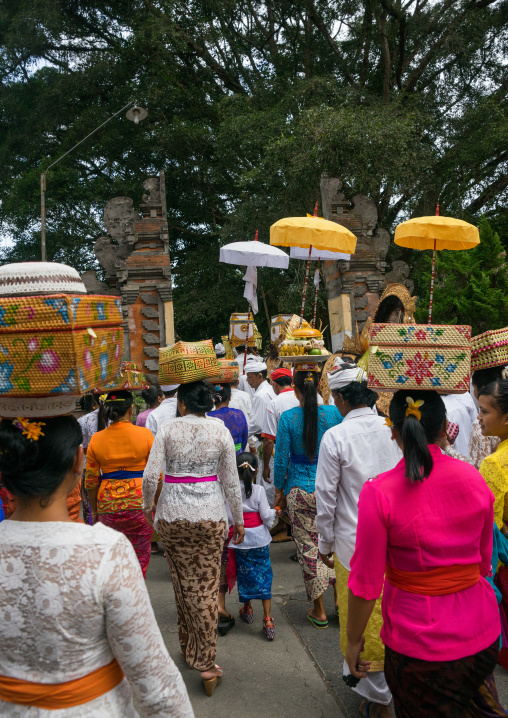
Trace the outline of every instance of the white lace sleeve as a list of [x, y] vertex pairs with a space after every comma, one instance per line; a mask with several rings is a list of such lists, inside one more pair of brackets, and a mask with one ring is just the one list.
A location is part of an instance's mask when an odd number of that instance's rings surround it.
[[160, 472], [164, 470], [165, 462], [165, 442], [163, 433], [159, 431], [155, 437], [146, 466], [144, 471], [142, 487], [143, 495], [143, 509], [151, 508], [160, 478]]
[[112, 650], [130, 684], [136, 699], [142, 707], [146, 718], [194, 718], [194, 713], [181, 675], [167, 651], [157, 624], [136, 555], [130, 542], [121, 534], [102, 560], [98, 575], [99, 598], [104, 606], [107, 636]]
[[223, 487], [235, 525], [243, 525], [244, 521], [240, 483], [236, 461], [236, 454], [234, 444], [231, 436], [227, 436], [223, 442], [223, 446], [220, 455], [218, 467], [218, 477]]

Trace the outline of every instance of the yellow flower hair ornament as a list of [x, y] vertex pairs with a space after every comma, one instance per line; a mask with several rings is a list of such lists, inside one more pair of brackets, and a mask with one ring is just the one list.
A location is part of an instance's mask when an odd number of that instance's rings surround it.
[[406, 418], [407, 416], [412, 415], [416, 417], [418, 421], [421, 421], [421, 414], [420, 407], [424, 404], [424, 400], [418, 400], [415, 402], [409, 395], [406, 399], [407, 406], [405, 414]]
[[385, 417], [385, 423], [390, 429], [393, 425], [393, 423], [389, 417]]
[[21, 418], [23, 417], [18, 417], [12, 424], [18, 429], [30, 440], [34, 441], [38, 441], [41, 436], [45, 436], [40, 427], [45, 426], [45, 422], [31, 422], [27, 419]]

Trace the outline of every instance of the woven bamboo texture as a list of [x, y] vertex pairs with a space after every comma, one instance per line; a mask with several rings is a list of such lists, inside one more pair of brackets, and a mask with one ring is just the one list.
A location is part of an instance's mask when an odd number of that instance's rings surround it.
[[375, 390], [391, 390], [406, 389], [435, 390], [441, 393], [462, 393], [469, 390], [470, 380], [471, 353], [470, 336], [471, 328], [467, 326], [373, 324], [371, 328], [370, 342], [371, 352], [369, 356], [368, 385]]
[[219, 359], [218, 362], [220, 373], [218, 377], [214, 380], [218, 383], [228, 383], [235, 382], [239, 380], [239, 366], [238, 362], [226, 359]]
[[99, 388], [100, 391], [105, 391], [109, 392], [115, 390], [129, 390], [133, 391], [143, 389], [146, 384], [144, 375], [140, 370], [140, 364], [132, 362], [123, 361], [119, 375], [112, 381]]
[[220, 369], [211, 339], [206, 341], [193, 343], [180, 341], [171, 347], [161, 349], [159, 353], [159, 380], [161, 384], [179, 383], [183, 384], [205, 379], [216, 379], [220, 374]]
[[471, 343], [472, 350], [471, 369], [473, 372], [479, 370], [497, 366], [503, 366], [508, 365], [508, 327], [496, 330], [490, 330], [472, 338]]
[[64, 329], [68, 330], [92, 327], [118, 326], [123, 320], [121, 300], [112, 296], [89, 295], [74, 295], [57, 294], [48, 296], [9, 297], [0, 298], [0, 335], [16, 332], [31, 331], [35, 328], [40, 331], [60, 330]]

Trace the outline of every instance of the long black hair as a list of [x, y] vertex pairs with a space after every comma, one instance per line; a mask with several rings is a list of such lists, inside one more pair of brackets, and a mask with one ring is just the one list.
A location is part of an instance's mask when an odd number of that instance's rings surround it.
[[318, 394], [319, 374], [315, 372], [300, 371], [296, 371], [294, 377], [294, 386], [299, 389], [303, 397], [304, 424], [303, 431], [303, 441], [306, 455], [309, 460], [314, 460], [318, 449]]
[[[442, 397], [434, 391], [399, 390], [394, 395], [389, 408], [390, 419], [400, 435], [403, 443], [403, 451], [405, 462], [405, 474], [412, 482], [421, 481], [430, 475], [433, 467], [433, 460], [427, 445], [434, 443], [445, 426], [446, 416], [446, 409]], [[408, 398], [412, 399], [415, 403], [420, 400], [424, 402], [419, 408], [421, 415], [420, 421], [414, 414], [405, 415], [409, 406]]]
[[239, 477], [242, 482], [243, 482], [245, 490], [246, 498], [250, 498], [252, 494], [252, 483], [255, 483], [255, 479], [258, 467], [258, 461], [256, 456], [250, 452], [243, 452], [238, 454], [236, 458]]
[[196, 381], [186, 384], [182, 384], [178, 387], [177, 396], [178, 400], [184, 403], [188, 411], [195, 414], [201, 414], [209, 412], [214, 408], [213, 397], [214, 390], [211, 384], [206, 381]]
[[42, 420], [44, 425], [40, 427], [42, 434], [37, 440], [29, 439], [23, 433], [17, 420], [3, 419], [0, 423], [0, 470], [3, 484], [9, 492], [19, 497], [41, 497], [41, 505], [45, 505], [44, 500], [53, 494], [60, 485], [71, 468], [77, 451], [82, 441], [81, 427], [73, 416], [63, 416]]
[[340, 393], [344, 400], [346, 400], [352, 408], [364, 405], [373, 408], [378, 398], [378, 394], [369, 388], [366, 381], [359, 382], [357, 381], [353, 381], [343, 387], [332, 390], [336, 393]]
[[498, 380], [493, 382], [492, 382], [482, 388], [479, 392], [479, 396], [491, 396], [494, 403], [500, 414], [508, 414], [508, 380]]
[[106, 424], [109, 422], [116, 422], [126, 413], [133, 404], [133, 397], [131, 392], [124, 390], [109, 392], [103, 404], [103, 413]]
[[498, 366], [474, 371], [471, 378], [473, 384], [478, 391], [492, 382], [503, 379], [508, 379], [508, 369], [503, 366]]

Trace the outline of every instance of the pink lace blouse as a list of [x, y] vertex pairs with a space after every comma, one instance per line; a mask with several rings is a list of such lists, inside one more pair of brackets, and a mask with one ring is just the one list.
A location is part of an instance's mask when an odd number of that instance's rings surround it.
[[[384, 643], [394, 650], [411, 657], [424, 660], [454, 660], [477, 653], [492, 644], [500, 634], [500, 622], [496, 599], [492, 588], [483, 577], [490, 573], [493, 535], [493, 496], [479, 472], [473, 467], [443, 454], [437, 446], [429, 445], [435, 465], [430, 475], [422, 482], [411, 483], [404, 475], [405, 466], [404, 459], [392, 470], [378, 476], [365, 484], [360, 494], [357, 538], [348, 585], [354, 595], [370, 600], [378, 598], [383, 590], [382, 609], [384, 624], [380, 635]], [[396, 569], [419, 572], [456, 564], [479, 564], [482, 577], [476, 585], [457, 593], [433, 597], [414, 594], [396, 588], [383, 579], [387, 563]]]

